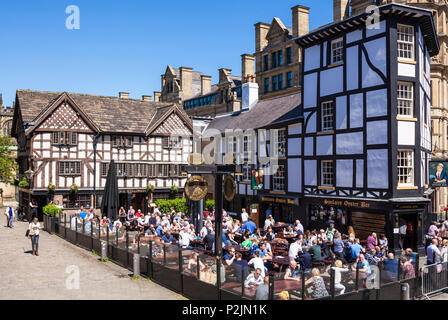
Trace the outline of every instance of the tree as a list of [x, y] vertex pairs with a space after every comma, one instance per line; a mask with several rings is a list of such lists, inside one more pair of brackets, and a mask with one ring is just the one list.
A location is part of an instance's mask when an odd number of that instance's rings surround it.
[[0, 137], [0, 181], [9, 181], [16, 177], [17, 164], [13, 156], [13, 149], [16, 145], [13, 139], [9, 137]]

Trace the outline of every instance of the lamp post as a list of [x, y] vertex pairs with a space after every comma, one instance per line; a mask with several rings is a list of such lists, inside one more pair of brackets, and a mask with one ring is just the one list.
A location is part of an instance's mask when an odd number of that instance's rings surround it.
[[32, 169], [28, 169], [28, 170], [24, 172], [26, 173], [24, 173], [26, 178], [29, 180], [31, 180], [33, 177], [35, 173]]

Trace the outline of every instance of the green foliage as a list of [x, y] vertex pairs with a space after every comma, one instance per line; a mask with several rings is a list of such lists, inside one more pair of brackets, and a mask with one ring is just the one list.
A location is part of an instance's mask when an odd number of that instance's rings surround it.
[[53, 217], [58, 215], [62, 213], [62, 209], [54, 205], [48, 205], [44, 207], [43, 208], [43, 212], [46, 216]]
[[13, 139], [9, 137], [0, 137], [0, 181], [9, 181], [16, 176], [17, 164], [13, 156], [14, 151], [11, 148], [16, 146]]
[[130, 279], [135, 280], [139, 280], [140, 278], [140, 276], [134, 275], [130, 277], [132, 278]]
[[97, 252], [93, 250], [91, 251], [93, 252], [91, 252], [93, 256], [99, 256]]
[[179, 186], [173, 185], [172, 185], [170, 190], [171, 190], [172, 193], [178, 193], [179, 188], [177, 187]]
[[22, 179], [23, 180], [19, 182], [18, 185], [21, 188], [26, 188], [30, 185], [29, 184], [26, 178], [25, 177]]
[[208, 211], [212, 212], [214, 207], [215, 207], [215, 200], [206, 200], [206, 206], [205, 206]]
[[107, 258], [104, 258], [100, 261], [103, 262], [105, 263], [109, 261], [109, 258], [105, 257]]
[[186, 199], [172, 199], [170, 200], [160, 199], [155, 202], [157, 206], [160, 206], [160, 211], [163, 213], [169, 213], [171, 207], [175, 207], [174, 208], [176, 212], [188, 213], [188, 208], [186, 204]]
[[150, 193], [148, 192], [153, 192], [155, 188], [154, 185], [150, 184], [148, 184], [146, 188], [146, 192]]

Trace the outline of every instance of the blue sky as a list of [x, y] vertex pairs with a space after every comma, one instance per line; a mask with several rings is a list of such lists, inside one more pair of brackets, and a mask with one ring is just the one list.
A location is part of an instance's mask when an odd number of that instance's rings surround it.
[[[311, 7], [310, 28], [315, 28], [332, 21], [332, 0], [284, 0], [280, 1], [256, 0], [237, 0], [217, 1], [213, 0], [171, 1], [130, 0], [126, 1], [108, 0], [18, 0], [14, 1], [2, 1], [0, 5], [0, 91], [3, 95], [4, 105], [12, 105], [17, 88], [48, 91], [62, 91], [117, 96], [119, 91], [130, 92], [131, 99], [160, 90], [160, 75], [165, 72], [166, 65], [191, 67], [213, 77], [213, 84], [218, 79], [218, 68], [231, 68], [234, 75], [240, 75], [241, 69], [240, 54], [254, 52], [254, 24], [261, 21], [270, 23], [274, 16], [280, 18], [287, 27], [291, 25], [291, 7], [299, 4]], [[69, 30], [64, 26], [68, 16], [65, 11], [68, 5], [77, 5], [80, 10], [80, 30]]]

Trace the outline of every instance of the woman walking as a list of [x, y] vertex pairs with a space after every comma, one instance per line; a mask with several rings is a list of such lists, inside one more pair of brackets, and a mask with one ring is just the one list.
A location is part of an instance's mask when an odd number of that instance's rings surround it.
[[32, 255], [34, 255], [39, 256], [38, 249], [39, 238], [40, 228], [40, 224], [37, 217], [34, 217], [32, 222], [29, 225], [29, 236], [31, 240], [32, 246]]

